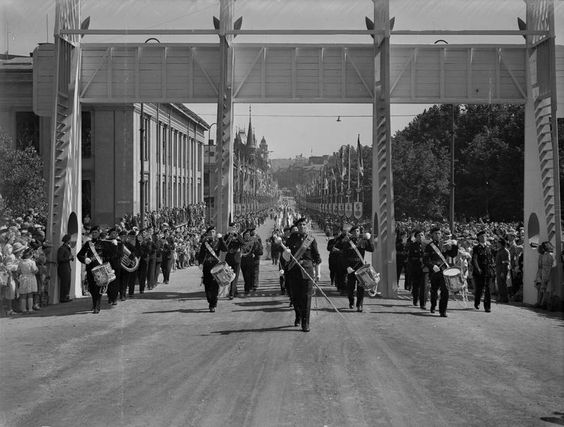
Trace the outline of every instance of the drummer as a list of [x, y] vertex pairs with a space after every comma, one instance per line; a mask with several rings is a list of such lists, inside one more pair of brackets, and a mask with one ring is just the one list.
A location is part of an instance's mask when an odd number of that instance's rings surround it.
[[202, 239], [199, 253], [197, 257], [200, 267], [203, 273], [203, 281], [207, 300], [209, 304], [209, 312], [215, 312], [217, 306], [219, 287], [219, 285], [211, 273], [213, 267], [220, 262], [219, 259], [220, 251], [227, 252], [228, 249], [222, 237], [222, 235], [217, 233], [214, 226], [207, 227], [207, 229]]
[[442, 271], [450, 267], [447, 260], [448, 257], [455, 258], [458, 253], [458, 247], [455, 242], [450, 240], [442, 241], [442, 233], [440, 227], [434, 227], [430, 229], [432, 240], [425, 248], [424, 253], [424, 261], [429, 270], [431, 286], [431, 305], [430, 312], [434, 313], [437, 302], [438, 292], [440, 289], [439, 312], [441, 317], [447, 317], [447, 309], [449, 294]]
[[85, 243], [77, 255], [77, 260], [86, 265], [86, 277], [88, 285], [88, 289], [92, 299], [92, 313], [96, 314], [100, 313], [102, 294], [106, 288], [97, 285], [92, 272], [93, 268], [100, 265], [100, 262], [105, 263], [116, 257], [117, 251], [117, 241], [104, 240], [100, 238], [100, 228], [97, 226], [91, 226], [91, 240]]
[[[350, 238], [343, 247], [344, 251], [343, 255], [344, 259], [344, 264], [347, 274], [347, 294], [349, 301], [349, 308], [353, 309], [355, 305], [354, 301], [355, 287], [357, 296], [356, 307], [358, 312], [363, 312], [364, 287], [358, 283], [355, 271], [364, 265], [364, 257], [366, 251], [370, 252], [374, 252], [374, 245], [371, 239], [370, 233], [365, 233], [362, 237], [359, 226], [353, 226], [350, 230]], [[356, 245], [357, 250], [353, 249]]]

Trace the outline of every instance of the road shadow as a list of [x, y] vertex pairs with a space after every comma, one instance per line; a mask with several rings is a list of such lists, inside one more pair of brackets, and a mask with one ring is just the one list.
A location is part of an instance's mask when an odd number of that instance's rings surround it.
[[292, 324], [287, 325], [267, 328], [242, 329], [212, 331], [211, 334], [215, 334], [226, 335], [241, 333], [265, 332], [290, 332], [300, 331], [302, 330]]
[[282, 312], [293, 311], [293, 309], [286, 307], [261, 307], [257, 308], [252, 308], [246, 309], [232, 310], [233, 313], [244, 312], [250, 313], [251, 312], [256, 312], [273, 313]]
[[183, 309], [169, 310], [147, 311], [142, 312], [142, 314], [155, 314], [174, 313], [193, 314], [210, 313], [209, 309], [207, 308], [203, 308], [199, 309]]
[[246, 307], [249, 306], [255, 306], [276, 305], [280, 305], [285, 303], [283, 301], [279, 301], [273, 300], [275, 301], [254, 301], [234, 302], [235, 305]]

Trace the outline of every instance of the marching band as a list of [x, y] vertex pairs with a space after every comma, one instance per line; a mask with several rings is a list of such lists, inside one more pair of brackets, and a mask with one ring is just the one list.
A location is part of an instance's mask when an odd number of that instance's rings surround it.
[[[102, 294], [107, 293], [109, 303], [115, 305], [118, 293], [122, 301], [134, 295], [135, 284], [139, 283], [139, 292], [143, 294], [146, 283], [154, 286], [160, 263], [165, 283], [169, 282], [168, 256], [163, 249], [174, 248], [174, 242], [166, 233], [152, 233], [151, 229], [127, 232], [110, 229], [108, 239], [100, 238], [99, 227], [92, 227], [92, 240], [85, 243], [77, 255], [77, 259], [86, 266], [86, 277], [92, 300], [92, 311], [99, 314]], [[239, 273], [243, 275], [245, 297], [259, 289], [259, 266], [264, 247], [253, 223], [241, 232], [236, 222], [230, 222], [225, 237], [218, 233], [213, 226], [207, 228], [201, 238], [196, 260], [202, 272], [202, 281], [210, 312], [216, 312], [219, 295], [232, 299], [239, 297], [238, 284]], [[310, 222], [305, 216], [293, 215], [296, 220], [277, 224], [266, 249], [275, 247], [278, 252], [272, 263], [278, 269], [281, 295], [287, 294], [295, 315], [294, 326], [300, 326], [305, 333], [310, 330], [311, 299], [315, 289], [319, 290], [335, 309], [339, 311], [319, 286], [321, 259], [317, 241], [310, 228]], [[453, 266], [459, 252], [457, 243], [447, 235], [444, 239], [440, 228], [434, 226], [431, 230], [431, 240], [426, 243], [424, 231], [415, 230], [406, 245], [406, 288], [411, 290], [414, 305], [426, 310], [426, 281], [430, 282], [430, 312], [434, 313], [438, 303], [439, 317], [447, 317], [449, 290], [456, 292], [462, 280], [459, 269]], [[359, 227], [344, 224], [339, 232], [327, 239], [328, 260], [331, 283], [348, 301], [348, 308], [362, 313], [366, 291], [372, 296], [377, 295], [379, 275], [370, 264], [365, 262], [365, 253], [375, 251], [375, 239]], [[479, 233], [472, 261], [477, 288], [476, 309], [483, 291], [485, 295], [484, 304], [486, 311], [490, 311], [491, 299], [489, 287], [484, 284], [492, 273], [488, 267], [491, 263], [492, 252], [485, 244], [484, 233]], [[60, 251], [61, 264], [72, 257], [68, 244], [69, 236], [65, 236]], [[68, 301], [68, 292], [64, 291], [61, 300]], [[65, 283], [60, 289], [67, 289]]]

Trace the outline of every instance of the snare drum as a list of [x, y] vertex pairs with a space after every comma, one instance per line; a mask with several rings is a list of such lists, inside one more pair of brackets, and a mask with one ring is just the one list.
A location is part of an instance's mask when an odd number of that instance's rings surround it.
[[357, 279], [359, 285], [367, 290], [371, 296], [375, 296], [377, 293], [377, 287], [380, 280], [380, 274], [376, 272], [374, 268], [370, 264], [366, 264], [355, 271], [355, 275]]
[[110, 263], [104, 263], [98, 266], [97, 266], [92, 269], [92, 273], [94, 278], [94, 280], [97, 286], [104, 287], [116, 279], [115, 271], [111, 267]]
[[232, 282], [235, 277], [235, 274], [230, 266], [225, 262], [220, 262], [211, 269], [211, 273], [216, 281], [221, 288], [228, 285]]
[[460, 269], [455, 267], [444, 270], [443, 273], [445, 283], [448, 289], [453, 292], [458, 292], [463, 289], [464, 285], [464, 280], [463, 282], [462, 274]]

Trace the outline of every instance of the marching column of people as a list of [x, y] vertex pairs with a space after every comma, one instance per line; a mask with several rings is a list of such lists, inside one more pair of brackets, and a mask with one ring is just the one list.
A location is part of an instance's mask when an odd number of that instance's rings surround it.
[[[118, 298], [123, 301], [134, 296], [136, 284], [140, 294], [155, 287], [161, 273], [164, 285], [168, 283], [173, 269], [200, 263], [203, 274], [203, 283], [210, 311], [215, 311], [220, 285], [211, 270], [219, 264], [220, 253], [225, 251], [225, 262], [234, 274], [224, 295], [232, 299], [239, 296], [238, 287], [239, 272], [243, 275], [245, 296], [259, 289], [259, 265], [265, 249], [255, 229], [260, 219], [243, 223], [231, 222], [225, 237], [215, 235], [215, 230], [209, 229], [200, 237], [197, 230], [191, 229], [189, 238], [164, 222], [160, 228], [124, 230], [117, 226], [101, 233], [100, 227], [88, 227], [92, 239], [85, 242], [76, 257], [85, 267], [85, 278], [92, 301], [92, 311], [100, 312], [102, 295], [106, 291], [109, 305], [117, 305]], [[452, 276], [445, 277], [444, 270], [459, 270], [457, 280], [464, 282], [464, 289], [474, 289], [474, 307], [479, 310], [482, 301], [486, 312], [491, 312], [493, 296], [498, 304], [511, 302], [522, 291], [523, 235], [509, 228], [494, 232], [486, 225], [473, 236], [469, 234], [451, 236], [450, 231], [440, 227], [424, 225], [409, 232], [398, 230], [397, 245], [401, 246], [402, 255], [398, 259], [398, 273], [405, 272], [405, 289], [411, 291], [414, 305], [426, 310], [428, 283], [430, 283], [430, 309], [433, 314], [438, 306], [440, 317], [447, 317], [449, 294], [458, 292], [452, 285]], [[276, 224], [266, 246], [266, 256], [278, 270], [281, 295], [287, 294], [296, 315], [296, 323], [309, 329], [309, 313], [311, 309], [311, 294], [319, 275], [320, 258], [317, 243], [306, 229], [309, 220], [295, 211], [285, 210], [284, 215], [275, 215]], [[349, 308], [363, 312], [365, 289], [359, 269], [364, 268], [365, 251], [374, 251], [375, 240], [358, 225], [352, 226], [343, 224], [337, 232], [327, 231], [328, 266], [331, 284], [336, 286], [340, 294], [347, 297]], [[1, 281], [16, 277], [12, 300], [23, 313], [39, 309], [35, 298], [39, 288], [20, 284], [33, 282], [29, 278], [40, 274], [42, 262], [40, 254], [31, 253], [31, 257], [38, 267], [33, 268], [27, 246], [17, 241], [12, 244], [4, 244], [0, 267]], [[535, 282], [538, 293], [537, 307], [549, 307], [551, 299], [551, 277], [554, 261], [553, 249], [548, 241], [539, 245], [538, 272]], [[66, 234], [57, 252], [57, 266], [61, 302], [72, 301], [70, 294], [71, 261], [74, 257], [71, 236]], [[96, 282], [94, 271], [104, 264], [109, 265], [115, 277], [102, 287]], [[133, 268], [126, 268], [127, 260], [134, 264]], [[238, 225], [248, 226], [241, 234]], [[299, 219], [289, 223], [288, 218]]]

